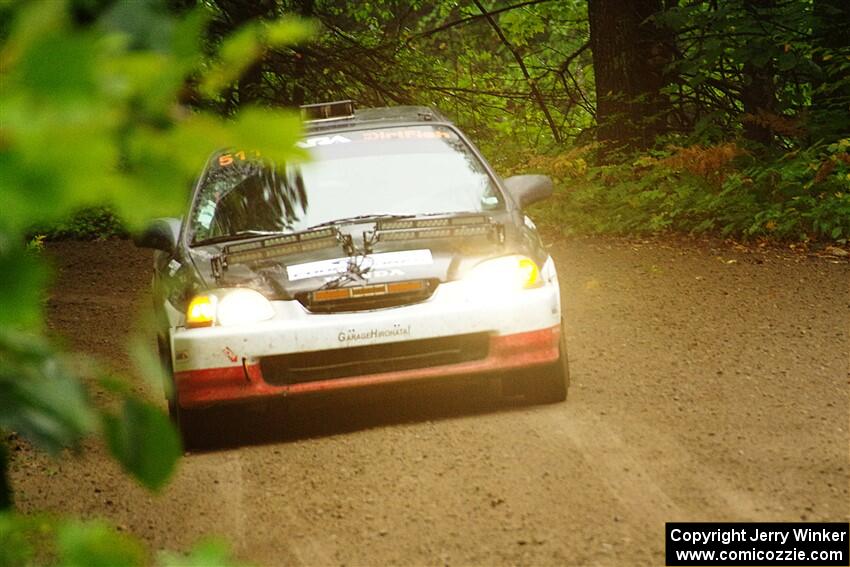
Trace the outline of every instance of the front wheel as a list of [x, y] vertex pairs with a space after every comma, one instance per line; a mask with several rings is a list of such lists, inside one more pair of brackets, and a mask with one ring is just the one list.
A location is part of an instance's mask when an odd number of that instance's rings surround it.
[[177, 401], [169, 399], [169, 414], [173, 422], [178, 429], [182, 440], [184, 449], [188, 451], [205, 447], [209, 442], [206, 426], [205, 412], [201, 409], [189, 409], [181, 407]]
[[180, 434], [184, 448], [188, 450], [203, 445], [204, 437], [203, 418], [200, 410], [182, 408], [177, 400], [176, 385], [174, 381], [173, 370], [170, 348], [165, 340], [158, 338], [158, 349], [166, 383], [163, 385], [167, 401], [169, 416]]

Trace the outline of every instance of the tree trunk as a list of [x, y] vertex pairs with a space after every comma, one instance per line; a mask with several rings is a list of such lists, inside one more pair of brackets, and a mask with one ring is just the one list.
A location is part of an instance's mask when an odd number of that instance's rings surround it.
[[[774, 63], [770, 60], [763, 62], [751, 59], [744, 63], [742, 71], [744, 81], [741, 94], [741, 99], [744, 112], [743, 122], [744, 136], [750, 140], [769, 147], [773, 143], [774, 134], [768, 123], [770, 115], [775, 114], [777, 105], [774, 79], [775, 69]], [[775, 7], [775, 0], [745, 0], [744, 5], [745, 9], [752, 17], [757, 19], [769, 17], [768, 12]]]
[[[305, 83], [307, 68], [307, 51], [296, 47], [295, 49], [294, 82], [292, 100], [292, 105], [296, 107], [305, 104]], [[297, 4], [299, 16], [309, 19], [314, 15], [314, 0], [300, 0]]]
[[814, 0], [813, 46], [815, 49], [814, 62], [822, 74], [813, 82], [812, 111], [813, 138], [831, 141], [850, 132], [850, 79], [846, 72], [842, 72], [840, 66], [844, 57], [850, 57], [850, 2], [846, 0]]
[[588, 0], [588, 11], [596, 90], [597, 140], [631, 148], [646, 148], [653, 144], [656, 136], [666, 131], [669, 102], [661, 91], [670, 82], [665, 69], [672, 59], [672, 34], [654, 21], [653, 16], [663, 11], [662, 0]]

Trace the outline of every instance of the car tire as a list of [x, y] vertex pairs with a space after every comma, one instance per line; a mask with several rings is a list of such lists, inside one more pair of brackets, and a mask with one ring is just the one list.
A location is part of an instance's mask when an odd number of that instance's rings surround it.
[[178, 415], [178, 409], [175, 401], [176, 397], [176, 385], [174, 381], [174, 377], [173, 366], [170, 347], [167, 340], [158, 335], [157, 340], [158, 353], [163, 375], [163, 391], [167, 400], [169, 417], [176, 423]]
[[203, 421], [199, 410], [188, 409], [180, 406], [176, 398], [176, 386], [174, 382], [172, 361], [169, 345], [162, 338], [158, 337], [158, 348], [165, 379], [168, 383], [163, 385], [165, 390], [169, 417], [178, 430], [182, 440], [184, 449], [189, 450], [203, 445], [204, 438]]
[[549, 404], [566, 401], [570, 380], [568, 353], [566, 345], [565, 334], [562, 329], [559, 348], [560, 354], [558, 361], [533, 370], [527, 385], [526, 397], [535, 403]]
[[183, 444], [184, 450], [190, 451], [202, 448], [208, 446], [208, 439], [207, 430], [205, 425], [206, 421], [203, 410], [197, 409], [189, 409], [181, 407], [178, 403], [169, 401], [169, 412], [173, 420], [179, 431]]

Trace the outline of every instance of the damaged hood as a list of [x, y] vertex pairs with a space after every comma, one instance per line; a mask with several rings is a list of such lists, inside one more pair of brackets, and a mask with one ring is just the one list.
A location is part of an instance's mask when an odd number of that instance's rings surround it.
[[[471, 268], [486, 259], [512, 254], [523, 254], [540, 261], [541, 248], [537, 237], [530, 238], [512, 222], [504, 222], [504, 243], [485, 237], [422, 238], [376, 242], [368, 255], [347, 256], [342, 246], [332, 247], [253, 262], [246, 262], [229, 265], [216, 281], [210, 262], [223, 250], [221, 246], [208, 246], [191, 249], [192, 260], [202, 281], [208, 282], [209, 287], [250, 287], [266, 295], [269, 299], [290, 300], [299, 294], [316, 290], [329, 285], [351, 286], [412, 280], [435, 280], [442, 283], [459, 279]], [[351, 235], [358, 250], [363, 248], [363, 230], [372, 230], [375, 224], [346, 226], [346, 232]]]

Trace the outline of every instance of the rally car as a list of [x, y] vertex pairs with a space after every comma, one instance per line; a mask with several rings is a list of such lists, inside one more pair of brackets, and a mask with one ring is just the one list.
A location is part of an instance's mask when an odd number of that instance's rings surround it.
[[194, 189], [189, 210], [184, 219], [159, 219], [137, 238], [138, 245], [156, 249], [153, 287], [159, 330], [158, 345], [171, 379], [168, 408], [179, 423], [190, 420], [198, 407], [271, 396], [289, 396], [399, 382], [479, 375], [498, 380], [508, 390], [542, 403], [565, 400], [569, 381], [557, 269], [523, 208], [552, 194], [552, 180], [539, 174], [500, 178], [461, 131], [437, 111], [424, 107], [399, 107], [356, 110], [350, 101], [306, 106], [306, 135], [299, 144], [310, 156], [303, 163], [273, 164], [248, 150], [223, 150], [211, 156]]

